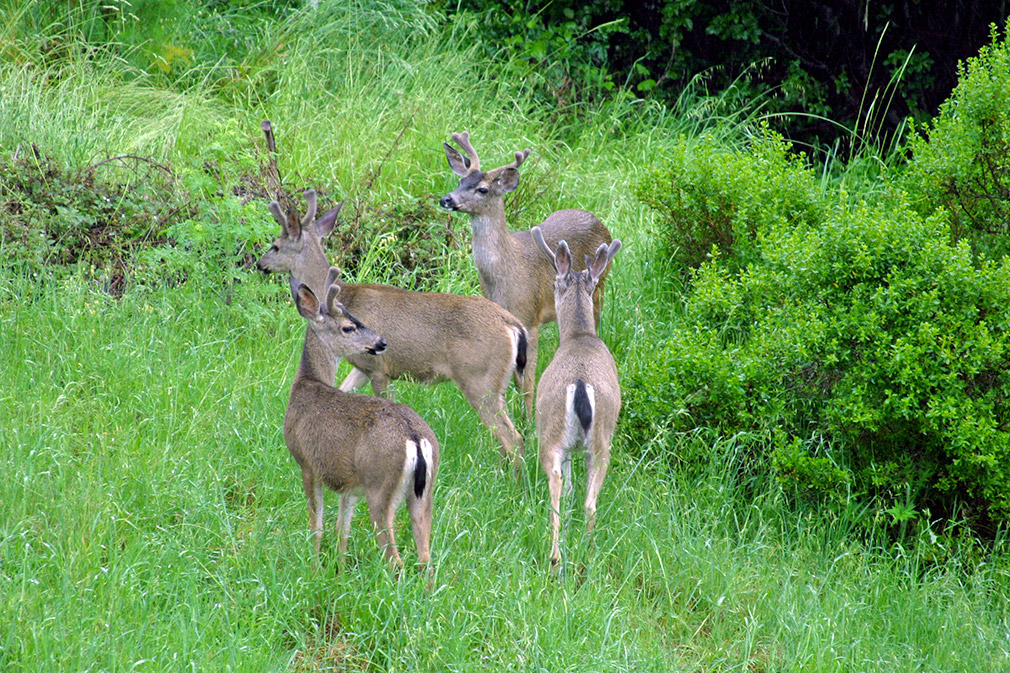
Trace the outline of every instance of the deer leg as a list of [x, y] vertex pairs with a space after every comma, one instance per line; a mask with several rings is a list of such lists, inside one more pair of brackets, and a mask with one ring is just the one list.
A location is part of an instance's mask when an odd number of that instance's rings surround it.
[[302, 468], [302, 482], [308, 505], [310, 518], [310, 529], [314, 533], [316, 559], [320, 555], [323, 530], [323, 518], [324, 504], [322, 483], [316, 481], [311, 470]]
[[563, 496], [570, 497], [574, 489], [572, 475], [572, 457], [571, 453], [567, 453], [561, 463], [563, 474]]
[[395, 501], [389, 497], [366, 498], [369, 504], [369, 515], [376, 533], [377, 544], [382, 549], [387, 560], [394, 569], [402, 568], [402, 562], [395, 541], [394, 529]]
[[367, 383], [369, 379], [368, 375], [356, 367], [354, 367], [341, 384], [339, 389], [344, 392], [353, 392], [359, 389]]
[[553, 446], [547, 451], [542, 453], [542, 466], [548, 478], [550, 501], [549, 517], [552, 540], [550, 560], [552, 568], [556, 568], [560, 560], [559, 538], [560, 534], [560, 504], [562, 488], [562, 450], [560, 446]]
[[339, 538], [338, 552], [340, 557], [346, 555], [352, 518], [355, 506], [359, 498], [349, 494], [345, 494], [340, 497], [337, 530]]
[[[507, 412], [504, 391], [497, 393], [487, 390], [480, 386], [467, 387], [461, 391], [473, 408], [477, 411], [483, 425], [489, 429], [499, 442], [502, 462], [508, 460], [518, 469], [523, 453], [523, 438], [516, 430]], [[471, 388], [482, 388], [477, 390]]]
[[597, 500], [608, 468], [610, 457], [610, 438], [596, 437], [590, 450], [587, 451], [587, 490], [585, 502], [586, 535], [590, 536], [594, 530]]
[[539, 331], [537, 327], [527, 327], [527, 360], [521, 381], [519, 383], [523, 396], [523, 402], [527, 420], [532, 421], [534, 416], [538, 342]]
[[592, 295], [594, 310], [594, 319], [598, 334], [602, 315], [604, 295], [604, 289], [605, 277], [599, 280], [594, 290]]
[[394, 396], [392, 390], [387, 388], [390, 381], [389, 377], [379, 372], [374, 372], [371, 376], [371, 383], [374, 394], [385, 398], [391, 401], [394, 401]]
[[413, 536], [418, 557], [418, 565], [428, 566], [430, 571], [430, 538], [432, 519], [432, 489], [430, 483], [420, 498], [410, 495], [408, 502], [408, 506], [411, 522]]

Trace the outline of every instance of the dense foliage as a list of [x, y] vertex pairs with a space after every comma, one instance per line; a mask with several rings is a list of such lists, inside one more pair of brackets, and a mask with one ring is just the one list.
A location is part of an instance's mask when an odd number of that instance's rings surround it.
[[962, 71], [964, 78], [926, 139], [912, 143], [913, 161], [905, 182], [925, 195], [913, 203], [905, 193], [891, 190], [854, 199], [843, 190], [822, 190], [816, 175], [775, 136], [759, 136], [743, 151], [704, 142], [677, 144], [660, 167], [636, 186], [636, 194], [659, 212], [662, 253], [695, 266], [680, 322], [656, 362], [643, 363], [630, 377], [633, 400], [627, 407], [628, 430], [642, 444], [665, 432], [715, 426], [726, 432], [765, 433], [771, 448], [765, 456], [783, 481], [804, 492], [837, 497], [852, 492], [895, 502], [892, 513], [907, 520], [925, 511], [950, 515], [958, 508], [980, 520], [1007, 521], [1010, 512], [1010, 260], [991, 261], [983, 252], [1003, 251], [1004, 243], [975, 236], [981, 254], [962, 239], [967, 232], [997, 234], [1006, 227], [1002, 168], [1006, 163], [1006, 42], [996, 40]]
[[773, 3], [733, 0], [712, 3], [696, 0], [650, 3], [616, 0], [570, 1], [519, 5], [492, 0], [471, 3], [446, 3], [451, 11], [463, 7], [488, 13], [489, 48], [503, 47], [521, 59], [509, 75], [525, 77], [562, 110], [576, 109], [597, 95], [618, 91], [669, 103], [677, 100], [685, 87], [702, 72], [713, 93], [734, 86], [745, 88], [747, 97], [761, 98], [766, 112], [777, 117], [776, 124], [795, 138], [826, 145], [839, 137], [848, 144], [852, 133], [864, 142], [884, 144], [909, 115], [923, 121], [933, 114], [953, 85], [957, 62], [973, 54], [984, 41], [989, 24], [1006, 20], [1006, 7], [999, 3], [902, 1], [891, 3], [789, 1]]
[[1010, 251], [1006, 240], [1010, 229], [1010, 45], [1005, 39], [1001, 40], [994, 25], [989, 44], [983, 46], [978, 55], [959, 65], [957, 86], [936, 117], [919, 127], [909, 143], [910, 163], [905, 184], [923, 212], [942, 206], [950, 212], [952, 229], [956, 238], [966, 238], [981, 250], [1002, 254]]

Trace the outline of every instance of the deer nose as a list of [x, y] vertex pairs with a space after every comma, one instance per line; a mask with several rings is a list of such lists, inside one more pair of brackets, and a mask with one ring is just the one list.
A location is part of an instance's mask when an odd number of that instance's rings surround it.
[[448, 210], [454, 210], [455, 206], [451, 194], [447, 194], [440, 198], [440, 205], [443, 209]]
[[371, 349], [373, 354], [379, 354], [385, 351], [387, 347], [387, 343], [385, 339], [380, 337], [378, 341], [375, 346]]

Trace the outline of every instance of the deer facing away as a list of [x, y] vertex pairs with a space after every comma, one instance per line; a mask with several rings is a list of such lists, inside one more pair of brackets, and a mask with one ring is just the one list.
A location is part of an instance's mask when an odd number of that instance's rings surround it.
[[377, 397], [343, 392], [332, 386], [339, 357], [361, 352], [382, 353], [387, 343], [353, 316], [336, 300], [341, 288], [334, 283], [338, 272], [334, 267], [329, 274], [324, 304], [309, 287], [292, 278], [292, 291], [298, 311], [308, 322], [301, 360], [291, 388], [283, 429], [286, 445], [300, 467], [318, 557], [322, 538], [324, 485], [340, 494], [338, 525], [340, 558], [345, 554], [354, 505], [364, 494], [379, 546], [392, 566], [403, 566], [394, 538], [394, 514], [403, 500], [407, 502], [419, 564], [429, 565], [433, 491], [439, 458], [439, 444], [428, 424], [410, 407]]
[[[382, 395], [390, 381], [405, 377], [427, 385], [452, 380], [499, 442], [502, 458], [517, 463], [522, 454], [522, 435], [516, 431], [506, 409], [506, 391], [513, 372], [521, 376], [527, 360], [527, 335], [521, 322], [498, 305], [482, 297], [466, 297], [445, 293], [416, 292], [379, 284], [346, 284], [342, 285], [338, 298], [350, 312], [386, 339], [388, 349], [380, 356], [364, 353], [350, 353], [345, 358], [355, 367], [339, 387], [344, 392], [355, 390], [370, 380], [374, 392]], [[261, 271], [288, 272], [305, 281], [320, 297], [326, 290], [324, 283], [330, 267], [321, 240], [333, 230], [339, 206], [315, 219], [317, 199], [313, 189], [303, 193], [309, 205], [304, 219], [292, 210], [285, 214], [275, 200], [269, 209], [283, 231], [257, 263]]]
[[[520, 380], [527, 412], [531, 413], [535, 384], [539, 325], [556, 320], [555, 300], [551, 290], [554, 272], [550, 262], [541, 255], [530, 231], [509, 232], [505, 221], [504, 194], [516, 190], [519, 180], [519, 167], [530, 154], [529, 148], [517, 153], [513, 162], [485, 172], [481, 170], [479, 157], [470, 142], [468, 132], [452, 134], [452, 140], [466, 153], [465, 157], [447, 143], [443, 143], [450, 169], [460, 177], [459, 187], [439, 200], [442, 208], [469, 214], [473, 238], [473, 256], [483, 295], [506, 309], [520, 320], [527, 330], [527, 367]], [[592, 214], [583, 210], [568, 209], [553, 212], [538, 226], [549, 245], [555, 246], [564, 238], [576, 260], [593, 253], [602, 244], [609, 244], [612, 238], [607, 228]], [[605, 273], [595, 286], [592, 297], [595, 321], [599, 322], [602, 305]]]
[[560, 241], [554, 253], [538, 228], [534, 226], [532, 233], [544, 255], [555, 268], [554, 294], [559, 330], [559, 348], [541, 376], [536, 398], [536, 414], [541, 466], [547, 475], [550, 495], [551, 563], [555, 568], [559, 562], [560, 504], [562, 487], [568, 495], [572, 489], [570, 452], [581, 445], [587, 455], [587, 484], [584, 509], [588, 536], [592, 533], [595, 522], [596, 503], [610, 461], [610, 446], [621, 405], [621, 393], [614, 359], [604, 342], [598, 337], [591, 313], [593, 309], [593, 291], [622, 245], [619, 240], [600, 246], [593, 257], [586, 256], [586, 270], [579, 272], [572, 270], [572, 256], [566, 241]]

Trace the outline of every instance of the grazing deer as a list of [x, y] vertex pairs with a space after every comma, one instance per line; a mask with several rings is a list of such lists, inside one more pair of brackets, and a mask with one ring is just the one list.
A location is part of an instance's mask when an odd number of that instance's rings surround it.
[[541, 464], [548, 479], [550, 498], [550, 519], [552, 538], [551, 563], [555, 568], [559, 562], [560, 500], [563, 485], [566, 495], [572, 491], [570, 450], [582, 445], [587, 456], [587, 484], [585, 504], [587, 535], [591, 534], [595, 523], [596, 503], [610, 461], [610, 445], [621, 405], [621, 395], [615, 363], [607, 347], [597, 334], [594, 321], [591, 317], [594, 290], [622, 245], [619, 240], [599, 247], [594, 257], [586, 256], [586, 270], [579, 272], [572, 271], [572, 257], [567, 243], [560, 240], [554, 253], [538, 227], [534, 227], [531, 235], [556, 270], [554, 297], [559, 328], [559, 348], [541, 376], [536, 398], [536, 412]]
[[[506, 309], [520, 320], [527, 330], [527, 368], [520, 381], [528, 414], [532, 413], [535, 383], [539, 325], [556, 320], [555, 302], [550, 288], [554, 271], [538, 250], [530, 231], [509, 232], [505, 221], [504, 194], [515, 190], [519, 180], [518, 168], [529, 155], [529, 148], [516, 153], [514, 162], [485, 172], [481, 171], [479, 157], [470, 142], [468, 132], [452, 134], [452, 138], [466, 154], [466, 158], [447, 143], [443, 143], [450, 169], [461, 178], [457, 189], [441, 198], [440, 204], [443, 209], [470, 214], [473, 239], [473, 258], [478, 271], [482, 294]], [[546, 241], [554, 247], [564, 238], [577, 259], [595, 252], [600, 244], [609, 244], [612, 238], [607, 228], [592, 214], [583, 210], [567, 209], [553, 212], [539, 226]], [[599, 324], [605, 277], [600, 277], [593, 294], [594, 318]]]
[[299, 312], [308, 322], [300, 364], [293, 381], [283, 427], [286, 445], [300, 467], [318, 558], [322, 537], [324, 484], [340, 494], [338, 525], [340, 558], [346, 553], [353, 507], [363, 493], [379, 545], [391, 565], [402, 567], [394, 536], [394, 515], [401, 502], [407, 502], [419, 564], [429, 564], [433, 489], [439, 458], [439, 444], [429, 425], [410, 407], [377, 397], [343, 392], [332, 386], [339, 357], [365, 352], [377, 354], [386, 349], [386, 341], [347, 312], [337, 299], [341, 288], [334, 283], [338, 273], [335, 267], [329, 273], [324, 304], [311, 289], [291, 276], [292, 293]]
[[[448, 380], [454, 382], [501, 445], [501, 456], [517, 465], [522, 456], [522, 435], [517, 432], [506, 410], [506, 389], [514, 372], [521, 376], [526, 364], [527, 338], [523, 323], [496, 304], [482, 297], [466, 297], [445, 293], [413, 292], [385, 285], [348, 283], [341, 286], [339, 298], [345, 307], [386, 339], [387, 349], [381, 356], [350, 352], [346, 358], [354, 367], [339, 388], [350, 392], [370, 381], [375, 394], [382, 394], [390, 381], [406, 377], [421, 383], [433, 384]], [[321, 240], [332, 231], [340, 206], [315, 219], [317, 200], [314, 190], [304, 192], [309, 207], [303, 219], [292, 209], [285, 214], [276, 200], [268, 209], [281, 226], [281, 234], [258, 262], [259, 269], [269, 272], [288, 272], [305, 281], [316, 294], [326, 292], [325, 280], [330, 267]]]

